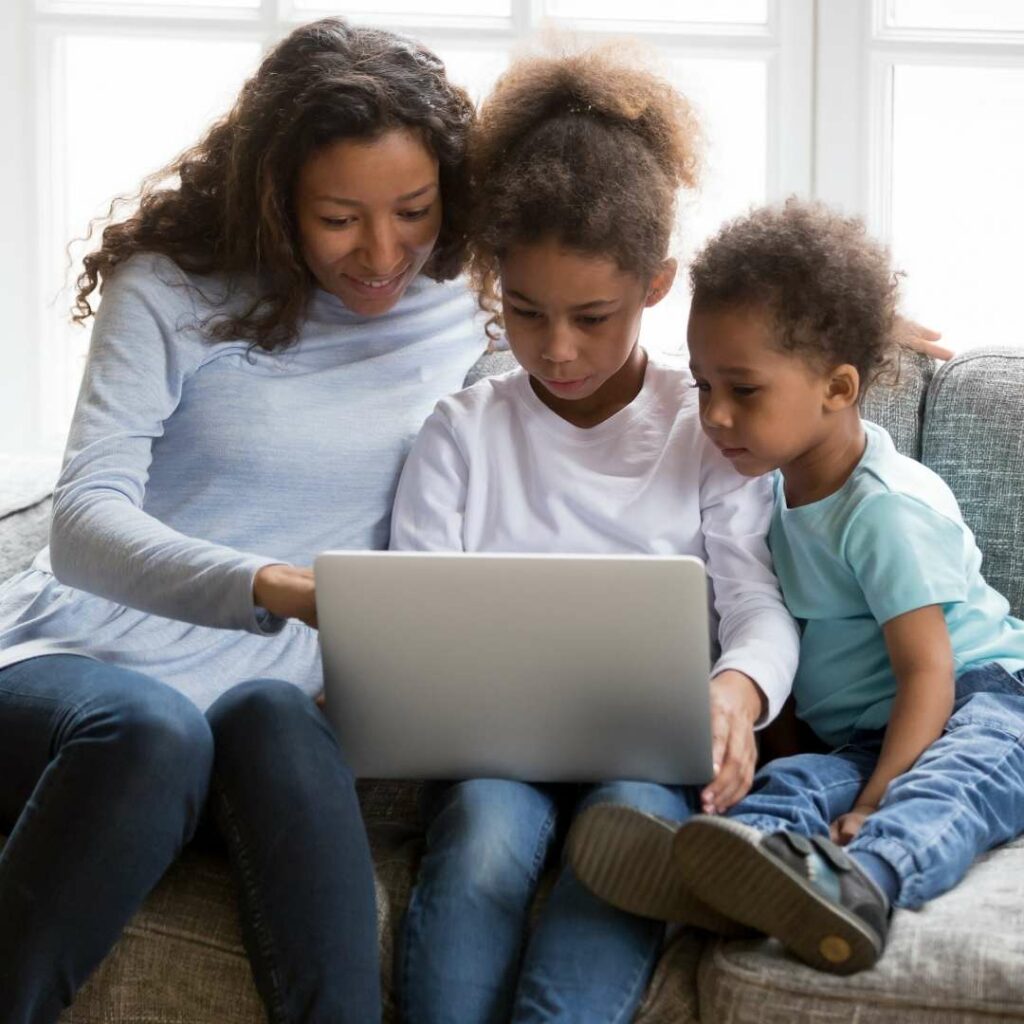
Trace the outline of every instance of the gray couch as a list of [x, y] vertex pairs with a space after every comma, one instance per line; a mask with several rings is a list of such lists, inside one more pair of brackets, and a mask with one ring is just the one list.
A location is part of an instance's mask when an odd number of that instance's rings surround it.
[[[879, 1024], [935, 1024], [1024, 1020], [1024, 840], [982, 857], [960, 887], [917, 912], [896, 913], [887, 953], [875, 969], [847, 979], [820, 974], [796, 963], [771, 941], [720, 942], [694, 932], [681, 932], [667, 945], [637, 1020], [646, 1024], [789, 1024], [793, 1022]], [[889, 428], [901, 450], [929, 464], [951, 484], [984, 552], [987, 579], [1009, 597], [1016, 614], [1024, 614], [1024, 350], [988, 348], [958, 358], [935, 372], [926, 360], [907, 361], [899, 387], [879, 391], [868, 401], [867, 416]], [[61, 1020], [78, 1024], [258, 1024], [263, 1018], [240, 940], [235, 895], [225, 862], [214, 855], [187, 849], [129, 924], [120, 941]], [[395, 1020], [390, 969], [393, 944], [421, 848], [414, 784], [368, 783], [361, 793], [376, 864], [379, 930], [388, 1020]], [[0, 579], [21, 568], [45, 539], [48, 507], [45, 501], [0, 519]], [[499, 356], [480, 367], [479, 373], [501, 368]]]

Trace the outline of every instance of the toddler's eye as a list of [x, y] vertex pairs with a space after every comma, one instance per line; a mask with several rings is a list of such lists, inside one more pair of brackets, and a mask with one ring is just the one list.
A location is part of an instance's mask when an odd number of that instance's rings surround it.
[[701, 392], [710, 392], [710, 386], [707, 382], [703, 381], [696, 381], [690, 385], [691, 388], [696, 389]]
[[748, 397], [760, 390], [756, 387], [748, 386], [740, 386], [738, 385], [733, 387], [733, 393], [738, 397]]

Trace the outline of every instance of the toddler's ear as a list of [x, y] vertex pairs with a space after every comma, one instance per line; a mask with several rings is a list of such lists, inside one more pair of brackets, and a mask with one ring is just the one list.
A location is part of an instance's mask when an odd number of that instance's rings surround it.
[[860, 382], [858, 369], [850, 364], [843, 364], [834, 368], [829, 375], [827, 383], [825, 398], [825, 407], [830, 411], [838, 412], [856, 404], [860, 394]]
[[644, 303], [645, 307], [654, 306], [666, 296], [671, 288], [677, 272], [677, 260], [669, 258], [665, 260], [650, 281]]

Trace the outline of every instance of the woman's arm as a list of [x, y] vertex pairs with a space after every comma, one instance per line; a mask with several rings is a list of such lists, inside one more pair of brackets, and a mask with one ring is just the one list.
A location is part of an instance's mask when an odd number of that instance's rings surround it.
[[280, 561], [183, 535], [143, 511], [154, 440], [163, 434], [163, 424], [178, 406], [185, 381], [201, 362], [209, 347], [182, 326], [196, 321], [196, 314], [183, 275], [169, 260], [156, 257], [137, 257], [122, 267], [107, 284], [93, 331], [90, 354], [69, 437], [63, 470], [55, 492], [49, 554], [54, 574], [63, 583], [143, 611], [196, 624], [262, 633], [280, 630], [283, 622], [254, 605], [253, 587], [256, 574], [263, 566]]
[[952, 711], [954, 699], [954, 663], [949, 635], [941, 606], [931, 605], [899, 615], [885, 623], [882, 628], [897, 684], [897, 690], [880, 755], [875, 768], [851, 811], [833, 823], [831, 831], [835, 841], [845, 844], [854, 838], [866, 818], [878, 808], [891, 781], [911, 768], [920, 756], [942, 733]]

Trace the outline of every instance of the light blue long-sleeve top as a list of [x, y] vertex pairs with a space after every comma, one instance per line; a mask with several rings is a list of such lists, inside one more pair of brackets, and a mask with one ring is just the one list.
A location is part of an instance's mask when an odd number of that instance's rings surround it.
[[202, 320], [248, 297], [244, 287], [227, 292], [224, 280], [189, 278], [169, 259], [147, 254], [127, 261], [107, 284], [95, 323], [88, 362], [54, 499], [50, 542], [30, 568], [0, 587], [0, 668], [39, 654], [68, 653], [90, 656], [153, 676], [183, 692], [202, 709], [241, 680], [262, 677], [283, 678], [314, 694], [322, 683], [316, 631], [295, 620], [279, 621], [252, 605], [252, 580], [260, 567], [277, 561], [309, 566], [317, 552], [332, 548], [386, 548], [391, 506], [402, 462], [422, 422], [438, 398], [456, 389], [486, 343], [473, 298], [461, 282], [441, 284], [419, 277], [390, 312], [374, 319], [357, 316], [326, 291], [315, 291], [295, 345], [277, 354], [254, 349], [246, 342], [212, 343], [202, 335]]

